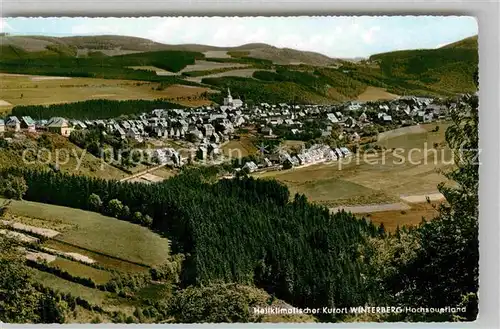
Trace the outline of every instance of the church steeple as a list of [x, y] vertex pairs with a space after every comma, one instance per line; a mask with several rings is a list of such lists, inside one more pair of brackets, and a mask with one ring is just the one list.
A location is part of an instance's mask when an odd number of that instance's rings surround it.
[[224, 100], [224, 105], [228, 106], [232, 106], [233, 104], [233, 99], [231, 95], [229, 87], [227, 89], [228, 94], [226, 98]]

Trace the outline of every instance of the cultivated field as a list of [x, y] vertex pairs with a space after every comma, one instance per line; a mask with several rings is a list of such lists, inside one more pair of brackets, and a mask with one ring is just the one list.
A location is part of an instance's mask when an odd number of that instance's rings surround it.
[[179, 75], [176, 73], [172, 72], [153, 66], [130, 66], [132, 67], [127, 67], [129, 68], [137, 70], [153, 71], [158, 75], [166, 76], [173, 75]]
[[[59, 250], [60, 243], [77, 249], [90, 252], [87, 256], [99, 262], [99, 260], [94, 258], [94, 254], [100, 254], [109, 258], [140, 264], [147, 266], [154, 266], [165, 262], [169, 252], [169, 241], [163, 238], [144, 227], [95, 213], [76, 209], [26, 201], [13, 201], [9, 209], [9, 214], [16, 217], [22, 224], [23, 218], [35, 218], [42, 221], [59, 223], [63, 222], [71, 225], [67, 230], [51, 239], [57, 243], [47, 243], [47, 247]], [[75, 252], [74, 250], [60, 250], [62, 251]]]
[[173, 85], [161, 90], [155, 90], [159, 83], [125, 80], [100, 79], [86, 78], [69, 78], [61, 79], [52, 77], [48, 79], [27, 75], [15, 75], [0, 73], [0, 98], [5, 106], [0, 106], [0, 111], [7, 111], [16, 105], [42, 105], [80, 101], [94, 99], [126, 100], [133, 99], [144, 99], [149, 100], [163, 98], [188, 106], [209, 105], [210, 101], [205, 99], [197, 100], [188, 99], [188, 97], [198, 97], [203, 93], [211, 90], [207, 88], [178, 85]]
[[87, 278], [91, 278], [95, 283], [100, 284], [104, 284], [111, 280], [112, 276], [111, 272], [94, 268], [83, 264], [78, 262], [59, 257], [57, 257], [54, 261], [50, 263], [51, 266], [57, 268], [64, 270], [75, 276]]
[[[260, 69], [244, 68], [241, 69], [233, 70], [219, 73], [202, 76], [196, 77], [190, 77], [186, 78], [186, 80], [194, 82], [201, 83], [202, 79], [205, 78], [216, 78], [233, 76], [234, 77], [245, 77], [250, 78], [252, 77], [254, 72], [257, 71], [261, 71]], [[230, 63], [233, 64], [235, 63]]]
[[242, 68], [248, 67], [249, 66], [245, 64], [233, 63], [225, 63], [213, 62], [202, 60], [196, 60], [194, 65], [188, 65], [183, 69], [179, 73], [194, 71], [204, 71], [216, 69], [227, 68], [233, 68], [231, 67], [237, 68], [241, 67]]
[[[407, 127], [406, 133], [397, 132], [392, 136], [388, 134], [378, 142], [389, 149], [384, 152], [380, 151], [375, 154], [354, 156], [339, 162], [333, 162], [288, 170], [258, 173], [254, 176], [261, 178], [275, 178], [288, 186], [292, 195], [299, 193], [305, 194], [310, 200], [334, 209], [341, 207], [347, 208], [355, 206], [352, 210], [363, 213], [374, 212], [393, 213], [390, 218], [396, 217], [400, 219], [421, 217], [421, 211], [413, 211], [416, 206], [413, 201], [420, 203], [425, 201], [427, 195], [431, 196], [431, 200], [436, 201], [440, 198], [436, 186], [447, 179], [438, 171], [448, 169], [453, 165], [449, 162], [451, 154], [449, 149], [442, 146], [447, 123], [424, 125], [418, 128]], [[357, 211], [363, 206], [394, 204], [407, 203], [410, 209], [403, 208], [395, 210], [391, 208], [368, 208], [363, 211]], [[392, 148], [401, 148], [400, 153], [393, 154]], [[440, 144], [434, 153], [432, 149], [435, 143]], [[441, 128], [436, 132], [432, 132], [437, 124]], [[427, 146], [427, 156], [423, 155]], [[400, 211], [407, 211], [403, 215]]]
[[357, 97], [357, 100], [362, 101], [368, 101], [387, 100], [392, 100], [398, 98], [399, 96], [388, 92], [384, 89], [370, 86], [368, 86], [366, 90]]
[[[0, 233], [11, 237], [26, 245], [18, 247], [19, 251], [25, 254], [26, 259], [39, 264], [29, 263], [33, 279], [42, 285], [64, 294], [69, 294], [84, 300], [93, 305], [100, 306], [105, 312], [80, 309], [78, 313], [73, 313], [75, 322], [90, 322], [98, 313], [104, 322], [110, 322], [110, 312], [119, 311], [126, 315], [132, 315], [136, 305], [146, 297], [151, 301], [161, 298], [159, 291], [163, 288], [167, 289], [168, 284], [150, 283], [137, 292], [137, 298], [125, 298], [116, 293], [103, 291], [92, 284], [103, 286], [112, 281], [126, 279], [132, 274], [143, 273], [153, 266], [164, 264], [169, 256], [169, 241], [144, 227], [91, 212], [76, 209], [26, 201], [18, 201], [12, 200], [0, 223]], [[58, 230], [59, 234], [55, 235], [55, 230], [49, 231], [47, 226]], [[35, 237], [45, 235], [43, 240]], [[0, 202], [6, 201], [0, 198]]]
[[223, 50], [216, 50], [212, 51], [207, 51], [203, 53], [207, 58], [230, 58], [232, 57], [227, 54], [227, 51]]
[[377, 224], [383, 223], [387, 232], [395, 232], [398, 227], [418, 225], [423, 219], [429, 220], [438, 215], [438, 211], [432, 206], [437, 206], [438, 203], [423, 203], [419, 204], [413, 204], [409, 210], [401, 210], [377, 212], [367, 213], [362, 215]]
[[35, 280], [46, 286], [65, 294], [71, 294], [72, 296], [79, 297], [89, 302], [94, 305], [98, 305], [102, 307], [108, 312], [121, 310], [123, 312], [133, 313], [133, 308], [129, 305], [128, 301], [113, 294], [108, 292], [105, 292], [85, 286], [80, 284], [65, 280], [55, 275], [35, 269], [30, 269]]

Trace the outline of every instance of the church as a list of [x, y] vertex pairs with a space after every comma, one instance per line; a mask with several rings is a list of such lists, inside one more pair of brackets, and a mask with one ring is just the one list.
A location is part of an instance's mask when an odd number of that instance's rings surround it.
[[243, 106], [243, 102], [239, 99], [233, 99], [231, 95], [230, 89], [228, 87], [228, 93], [227, 97], [224, 98], [224, 106], [229, 106], [233, 108], [238, 108]]

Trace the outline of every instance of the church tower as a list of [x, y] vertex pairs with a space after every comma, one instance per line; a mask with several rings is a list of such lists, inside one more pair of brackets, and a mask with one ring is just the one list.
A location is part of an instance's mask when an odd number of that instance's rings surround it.
[[233, 104], [233, 99], [231, 95], [229, 87], [228, 86], [227, 92], [228, 90], [228, 94], [227, 96], [224, 100], [224, 105], [228, 106], [232, 106]]

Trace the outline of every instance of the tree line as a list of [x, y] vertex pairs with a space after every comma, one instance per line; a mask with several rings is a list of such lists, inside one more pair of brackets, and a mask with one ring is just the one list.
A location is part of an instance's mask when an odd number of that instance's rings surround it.
[[160, 108], [165, 109], [180, 108], [184, 108], [184, 106], [160, 99], [152, 100], [124, 100], [120, 101], [112, 100], [96, 99], [98, 100], [90, 100], [71, 103], [44, 105], [15, 106], [12, 110], [12, 114], [19, 117], [24, 116], [31, 116], [34, 120], [48, 119], [55, 117], [61, 117], [75, 119], [85, 120], [115, 118], [120, 116], [133, 115], [150, 112], [155, 109]]

